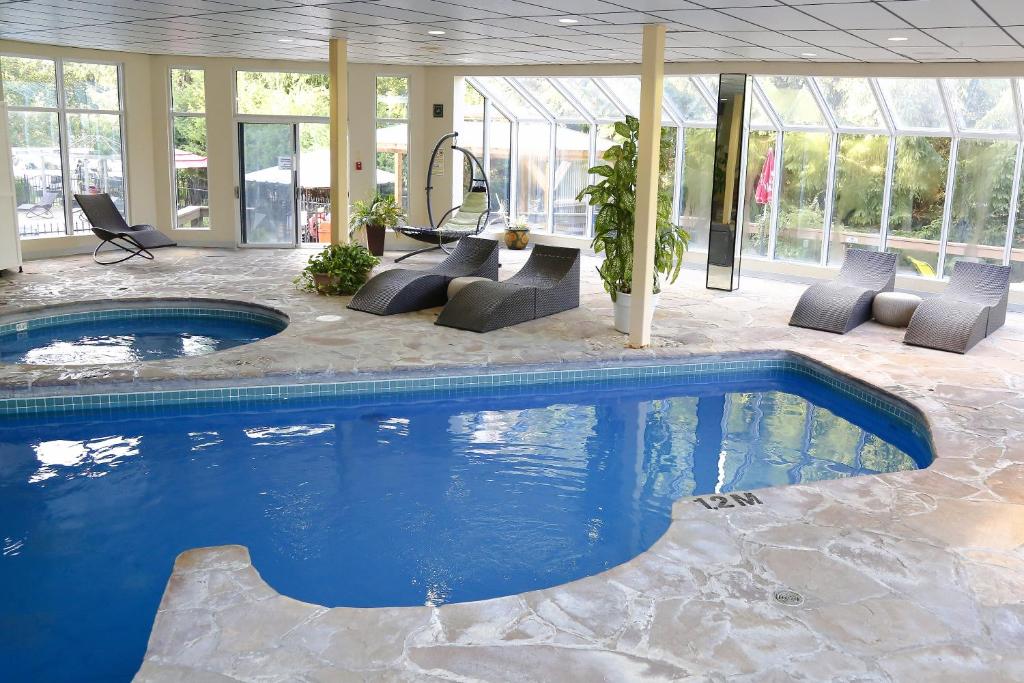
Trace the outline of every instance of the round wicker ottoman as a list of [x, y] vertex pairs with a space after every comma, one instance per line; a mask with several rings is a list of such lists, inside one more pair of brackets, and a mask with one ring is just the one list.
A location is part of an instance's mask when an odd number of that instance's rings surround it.
[[897, 327], [906, 327], [921, 301], [920, 297], [913, 294], [898, 292], [882, 292], [875, 296], [872, 307], [873, 316], [876, 321], [885, 325]]

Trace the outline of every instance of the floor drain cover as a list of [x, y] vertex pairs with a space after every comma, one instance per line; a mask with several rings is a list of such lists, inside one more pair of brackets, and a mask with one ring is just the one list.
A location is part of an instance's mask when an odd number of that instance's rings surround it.
[[788, 606], [799, 606], [805, 601], [802, 595], [794, 591], [786, 589], [781, 589], [774, 592], [774, 598], [777, 603]]

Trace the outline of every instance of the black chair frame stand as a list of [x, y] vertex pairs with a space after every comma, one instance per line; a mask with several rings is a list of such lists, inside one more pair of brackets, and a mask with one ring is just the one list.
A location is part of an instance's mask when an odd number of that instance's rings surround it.
[[[481, 163], [473, 153], [457, 144], [458, 132], [453, 132], [445, 135], [440, 138], [433, 149], [428, 167], [426, 194], [427, 211], [430, 227], [398, 226], [395, 231], [413, 239], [433, 245], [409, 252], [395, 259], [396, 263], [422, 253], [439, 250], [451, 255], [452, 249], [448, 245], [464, 237], [479, 235], [490, 222], [492, 211], [491, 193], [489, 181]], [[486, 200], [486, 207], [476, 220], [475, 225], [460, 229], [446, 229], [446, 223], [463, 205], [456, 205], [442, 215], [438, 221], [434, 219], [432, 199], [434, 169], [442, 149], [448, 141], [452, 150], [462, 153], [470, 163], [471, 174], [470, 193], [484, 193]]]
[[[75, 194], [75, 198], [92, 227], [92, 231], [100, 241], [93, 253], [93, 260], [100, 265], [107, 266], [119, 264], [137, 256], [149, 260], [154, 260], [152, 249], [175, 246], [176, 243], [151, 225], [128, 225], [107, 193], [100, 194]], [[100, 249], [109, 244], [128, 254], [117, 259], [109, 260], [100, 258]]]

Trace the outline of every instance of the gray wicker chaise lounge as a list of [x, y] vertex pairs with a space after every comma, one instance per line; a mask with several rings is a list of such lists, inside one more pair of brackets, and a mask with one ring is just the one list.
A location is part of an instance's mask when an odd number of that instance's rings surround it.
[[894, 290], [897, 254], [857, 249], [848, 249], [836, 280], [813, 285], [804, 292], [790, 319], [789, 325], [843, 334], [848, 332], [871, 318], [873, 298], [880, 292]]
[[904, 340], [908, 344], [959, 353], [964, 353], [1004, 324], [1006, 316], [1011, 268], [1006, 266], [957, 260], [948, 288], [941, 295], [925, 300], [919, 305], [910, 321]]
[[379, 315], [391, 315], [444, 305], [447, 300], [447, 288], [452, 279], [460, 277], [484, 277], [495, 281], [498, 276], [498, 243], [494, 240], [471, 237], [462, 237], [453, 252], [440, 263], [427, 270], [393, 269], [385, 271], [370, 280], [358, 291], [349, 304], [347, 308]]
[[543, 245], [536, 245], [522, 269], [508, 280], [499, 282], [480, 281], [468, 284], [451, 299], [442, 311], [435, 324], [477, 332], [486, 332], [535, 319], [578, 307], [580, 292], [580, 250]]

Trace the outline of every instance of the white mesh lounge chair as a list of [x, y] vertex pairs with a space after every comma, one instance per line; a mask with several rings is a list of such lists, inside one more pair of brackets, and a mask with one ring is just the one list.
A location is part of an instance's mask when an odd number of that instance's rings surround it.
[[791, 317], [789, 325], [844, 334], [870, 319], [873, 299], [880, 292], [893, 290], [895, 281], [896, 254], [858, 249], [851, 249], [846, 252], [845, 260], [835, 281], [813, 285], [804, 292]]
[[1006, 266], [964, 261], [957, 261], [948, 287], [941, 295], [925, 300], [919, 305], [910, 321], [904, 340], [908, 344], [957, 353], [964, 353], [1004, 324], [1008, 300], [1010, 268]]
[[28, 217], [41, 218], [53, 218], [53, 208], [56, 200], [61, 194], [48, 190], [43, 192], [40, 203], [27, 203], [19, 205], [16, 210], [25, 212]]

